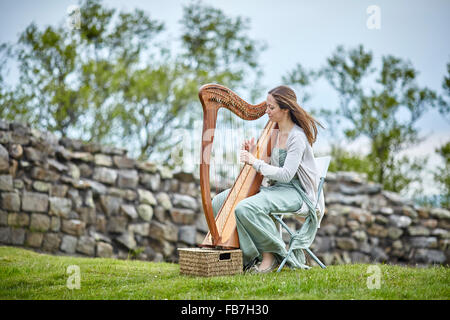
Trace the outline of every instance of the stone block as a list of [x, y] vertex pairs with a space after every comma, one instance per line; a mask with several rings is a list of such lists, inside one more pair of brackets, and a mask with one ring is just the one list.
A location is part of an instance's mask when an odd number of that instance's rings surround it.
[[435, 237], [413, 237], [409, 238], [409, 245], [414, 248], [437, 248], [438, 246], [437, 238]]
[[0, 226], [8, 226], [8, 212], [1, 210], [0, 211]]
[[66, 219], [70, 217], [70, 213], [72, 209], [72, 203], [71, 199], [58, 197], [51, 197], [49, 198], [50, 206], [50, 212], [49, 210], [50, 215], [58, 216]]
[[62, 220], [61, 231], [63, 232], [71, 235], [78, 236], [82, 235], [84, 233], [86, 224], [80, 220], [72, 219], [70, 220], [64, 219]]
[[12, 211], [20, 211], [21, 204], [21, 200], [19, 194], [15, 192], [3, 192], [5, 193], [1, 193], [1, 208], [5, 210]]
[[142, 204], [155, 205], [157, 205], [157, 202], [154, 196], [153, 197], [153, 193], [147, 190], [142, 189], [138, 189], [139, 202]]
[[335, 246], [335, 239], [332, 237], [323, 236], [325, 237], [316, 237], [311, 247], [311, 249], [315, 252], [321, 253], [322, 252], [328, 252], [332, 250]]
[[384, 262], [388, 261], [388, 257], [383, 248], [377, 247], [372, 247], [370, 253], [371, 256], [374, 262]]
[[111, 156], [106, 155], [102, 154], [95, 154], [94, 159], [94, 163], [99, 166], [111, 167], [113, 163], [112, 160]]
[[50, 195], [51, 197], [55, 197], [64, 198], [66, 195], [69, 188], [67, 185], [57, 184], [52, 184], [50, 190]]
[[450, 211], [446, 209], [442, 208], [432, 208], [430, 211], [430, 215], [439, 219], [450, 219]]
[[127, 157], [119, 156], [113, 156], [113, 162], [115, 166], [121, 169], [129, 169], [133, 168], [135, 164], [135, 160]]
[[387, 229], [388, 235], [388, 237], [394, 240], [398, 239], [402, 236], [403, 232], [403, 230], [399, 228], [394, 227], [390, 227]]
[[149, 223], [135, 223], [133, 224], [129, 224], [128, 227], [128, 231], [132, 232], [132, 233], [140, 235], [146, 237], [149, 235], [150, 225]]
[[8, 172], [9, 168], [9, 154], [6, 148], [1, 144], [0, 145], [0, 172]]
[[45, 232], [49, 230], [51, 225], [51, 220], [49, 216], [45, 214], [41, 214], [33, 213], [31, 216], [30, 230], [42, 232]]
[[147, 161], [145, 162], [137, 161], [136, 165], [139, 169], [149, 173], [156, 173], [157, 171], [157, 167], [156, 163], [151, 162]]
[[188, 224], [193, 224], [195, 221], [196, 216], [194, 211], [190, 209], [177, 208], [173, 208], [170, 212], [171, 218], [172, 216], [172, 221], [175, 223], [187, 225]]
[[11, 228], [7, 227], [0, 227], [0, 243], [3, 244], [10, 244], [11, 242]]
[[23, 154], [23, 147], [19, 144], [11, 144], [9, 148], [9, 155], [13, 158], [18, 159], [18, 160], [22, 158]]
[[104, 212], [107, 216], [116, 215], [120, 214], [119, 213], [120, 205], [122, 204], [122, 200], [121, 198], [107, 195], [101, 195], [100, 198], [100, 203]]
[[112, 185], [115, 184], [117, 177], [117, 171], [113, 169], [102, 167], [95, 167], [93, 175], [93, 179], [99, 181], [99, 182]]
[[185, 243], [189, 245], [195, 245], [196, 243], [196, 230], [195, 226], [188, 225], [186, 226], [181, 226], [178, 231], [178, 241], [184, 242]]
[[77, 243], [76, 252], [77, 252], [90, 256], [95, 256], [96, 241], [92, 238], [88, 236], [80, 236]]
[[336, 241], [336, 246], [341, 249], [346, 250], [355, 250], [358, 248], [358, 244], [357, 243], [354, 239], [350, 238], [337, 238]]
[[156, 191], [160, 189], [161, 181], [159, 174], [150, 174], [144, 173], [140, 175], [140, 183], [147, 188], [153, 191]]
[[11, 244], [14, 245], [23, 245], [25, 242], [26, 231], [25, 229], [17, 228], [11, 228]]
[[95, 225], [96, 221], [96, 213], [95, 208], [85, 207], [79, 207], [81, 208], [77, 208], [76, 211], [79, 215], [80, 219], [81, 220], [87, 224], [85, 225]]
[[411, 226], [407, 228], [408, 232], [409, 235], [414, 236], [428, 236], [430, 233], [429, 229], [425, 227], [421, 226]]
[[153, 214], [153, 209], [150, 205], [144, 204], [140, 204], [137, 209], [139, 215], [144, 221], [149, 222], [152, 220]]
[[138, 218], [138, 215], [136, 210], [134, 206], [132, 205], [126, 204], [122, 204], [120, 207], [120, 213], [124, 215], [130, 217], [130, 219], [134, 220]]
[[352, 233], [351, 236], [358, 241], [363, 242], [365, 242], [367, 239], [367, 235], [365, 231], [361, 230], [357, 230]]
[[107, 228], [108, 232], [118, 233], [122, 233], [126, 231], [127, 225], [127, 218], [123, 216], [113, 216], [107, 219]]
[[13, 177], [10, 175], [0, 175], [0, 191], [12, 191], [14, 190], [13, 181]]
[[199, 214], [201, 215], [198, 215], [196, 220], [195, 222], [196, 228], [197, 230], [202, 232], [207, 233], [209, 230], [204, 214]]
[[117, 185], [121, 188], [136, 188], [138, 184], [139, 180], [139, 178], [138, 174], [136, 170], [119, 170], [118, 173]]
[[59, 235], [55, 233], [46, 233], [44, 236], [42, 247], [44, 251], [55, 253], [53, 252], [57, 252], [61, 243], [61, 239]]
[[35, 212], [46, 212], [48, 211], [49, 203], [49, 198], [47, 194], [38, 193], [32, 192], [24, 192], [22, 198], [22, 210], [24, 211]]
[[8, 225], [14, 227], [26, 227], [28, 226], [30, 222], [30, 218], [29, 214], [25, 213], [12, 213], [8, 214]]
[[174, 194], [172, 200], [172, 205], [175, 207], [193, 209], [191, 210], [197, 211], [199, 208], [197, 200], [193, 197], [186, 195], [178, 194]]
[[367, 233], [373, 236], [383, 238], [388, 236], [388, 230], [384, 227], [380, 225], [376, 224], [372, 224], [367, 230]]
[[[61, 176], [61, 175], [56, 172], [39, 167], [36, 166], [31, 169], [31, 178], [38, 180], [53, 182], [55, 182], [59, 180]], [[21, 164], [22, 166], [22, 162], [21, 160]]]
[[160, 223], [154, 220], [153, 220], [151, 224], [150, 225], [150, 231], [149, 235], [151, 238], [159, 240], [160, 239], [164, 239], [169, 241], [176, 242], [178, 239], [178, 231], [176, 226], [168, 223], [166, 224]]
[[33, 189], [38, 192], [47, 193], [49, 192], [51, 188], [51, 184], [47, 182], [39, 181], [34, 181], [33, 184]]
[[57, 232], [60, 231], [61, 225], [61, 218], [59, 217], [52, 216], [51, 218], [51, 222], [50, 227], [51, 231]]
[[24, 153], [27, 160], [33, 162], [40, 162], [43, 158], [43, 154], [40, 150], [30, 147], [25, 147], [24, 149]]
[[443, 252], [438, 250], [424, 249], [418, 249], [415, 254], [414, 257], [417, 262], [421, 262], [431, 264], [444, 264], [446, 261], [446, 256]]
[[405, 228], [409, 226], [412, 222], [412, 220], [410, 217], [404, 216], [395, 215], [391, 215], [390, 217], [389, 215], [389, 220], [390, 224], [398, 228]]
[[115, 239], [116, 241], [124, 246], [129, 250], [132, 250], [136, 248], [137, 244], [134, 238], [134, 237], [133, 233], [129, 232], [125, 232]]
[[69, 235], [64, 235], [62, 238], [60, 249], [65, 252], [71, 254], [75, 253], [77, 245], [77, 238], [73, 236]]
[[159, 192], [156, 197], [158, 204], [164, 208], [165, 210], [169, 210], [173, 207], [172, 206], [169, 195], [168, 194], [164, 192]]
[[37, 248], [38, 248], [42, 245], [44, 234], [39, 232], [33, 232], [29, 231], [28, 233], [27, 231], [26, 242], [25, 244], [30, 247]]
[[59, 162], [54, 159], [47, 159], [47, 164], [48, 162], [49, 167], [53, 168], [60, 172], [67, 172], [68, 170], [68, 166], [65, 165], [60, 162]]
[[113, 248], [110, 244], [102, 242], [97, 242], [96, 247], [96, 256], [98, 257], [107, 258], [111, 258], [113, 255]]

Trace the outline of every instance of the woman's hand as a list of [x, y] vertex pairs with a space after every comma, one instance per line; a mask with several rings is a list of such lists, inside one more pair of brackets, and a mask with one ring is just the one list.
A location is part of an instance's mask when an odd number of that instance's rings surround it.
[[240, 161], [252, 165], [256, 159], [250, 152], [253, 151], [256, 145], [255, 144], [254, 138], [250, 139], [252, 140], [245, 140], [243, 144], [242, 145], [240, 155]]
[[246, 163], [253, 165], [253, 164], [256, 159], [251, 153], [247, 151], [242, 149], [240, 153], [240, 161]]
[[256, 145], [255, 144], [254, 138], [250, 139], [252, 140], [245, 140], [243, 144], [242, 145], [242, 149], [247, 151], [252, 152]]

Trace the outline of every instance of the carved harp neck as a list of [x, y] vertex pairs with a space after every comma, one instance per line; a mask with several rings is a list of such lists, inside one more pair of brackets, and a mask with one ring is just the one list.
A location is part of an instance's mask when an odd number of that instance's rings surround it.
[[266, 101], [256, 105], [249, 104], [232, 91], [224, 86], [216, 84], [205, 84], [199, 90], [199, 98], [202, 104], [204, 117], [203, 120], [203, 127], [200, 166], [200, 180], [203, 208], [206, 219], [211, 235], [213, 245], [218, 243], [220, 238], [217, 226], [215, 222], [212, 206], [210, 188], [210, 174], [209, 176], [211, 151], [214, 139], [214, 133], [216, 126], [217, 115], [220, 107], [224, 107], [228, 109], [239, 117], [245, 120], [256, 120], [265, 114], [266, 108]]

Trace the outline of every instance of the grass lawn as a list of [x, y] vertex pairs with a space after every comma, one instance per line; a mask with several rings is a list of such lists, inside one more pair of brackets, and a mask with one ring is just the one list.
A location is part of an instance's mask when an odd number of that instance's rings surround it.
[[[46, 255], [19, 248], [9, 247], [0, 247], [0, 299], [181, 299], [351, 299], [441, 299], [448, 300], [450, 296], [450, 268], [441, 266], [437, 267], [420, 268], [386, 265], [357, 264], [330, 266], [326, 269], [315, 267], [309, 270], [292, 270], [286, 269], [281, 272], [262, 275], [240, 275], [208, 278], [185, 276], [179, 275], [179, 265], [168, 263], [157, 263], [129, 260], [104, 259]], [[67, 284], [77, 284], [72, 281], [74, 273], [67, 268], [73, 264], [79, 267], [80, 289], [69, 289]], [[376, 270], [371, 270], [374, 266], [380, 273], [379, 288], [369, 289], [374, 282], [370, 280], [376, 276]]]

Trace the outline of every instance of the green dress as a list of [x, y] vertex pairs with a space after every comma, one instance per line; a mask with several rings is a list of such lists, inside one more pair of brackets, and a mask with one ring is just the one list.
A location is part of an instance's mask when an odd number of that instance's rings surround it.
[[[236, 221], [239, 238], [240, 248], [243, 252], [244, 268], [248, 268], [262, 260], [262, 252], [272, 252], [280, 263], [287, 255], [286, 246], [280, 235], [276, 225], [269, 213], [276, 212], [294, 212], [300, 209], [304, 202], [308, 206], [309, 212], [300, 230], [296, 232], [295, 239], [292, 243], [293, 251], [285, 264], [292, 268], [309, 268], [305, 263], [305, 257], [302, 249], [309, 248], [316, 234], [318, 223], [317, 217], [315, 213], [314, 206], [304, 191], [296, 175], [290, 182], [286, 183], [272, 181], [273, 185], [267, 187], [261, 186], [259, 193], [245, 199], [238, 203], [235, 210]], [[273, 148], [271, 159], [271, 165], [282, 167], [287, 153], [285, 149]], [[214, 215], [218, 213], [227, 196], [230, 188], [214, 196], [212, 203]]]

